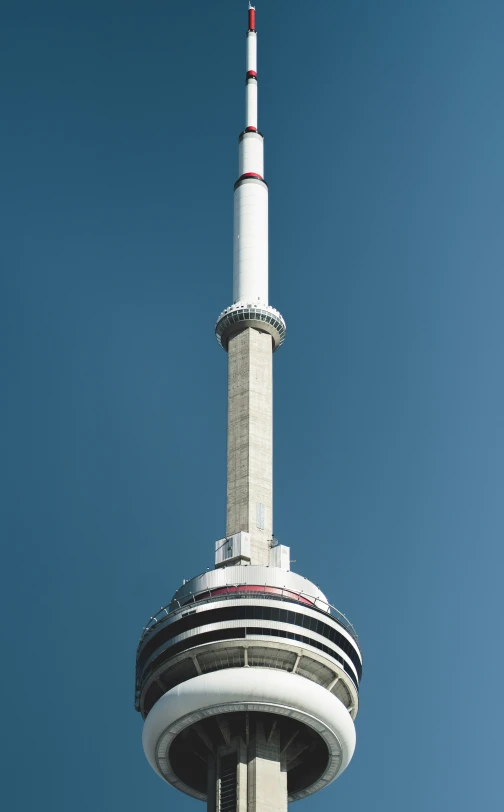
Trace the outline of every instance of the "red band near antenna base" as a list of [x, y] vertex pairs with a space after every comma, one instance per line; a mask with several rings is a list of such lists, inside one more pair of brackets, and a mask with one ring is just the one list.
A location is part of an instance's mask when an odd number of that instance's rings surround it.
[[239, 181], [243, 180], [247, 178], [254, 178], [259, 180], [263, 180], [263, 178], [260, 174], [252, 172], [249, 172], [244, 174], [237, 180]]

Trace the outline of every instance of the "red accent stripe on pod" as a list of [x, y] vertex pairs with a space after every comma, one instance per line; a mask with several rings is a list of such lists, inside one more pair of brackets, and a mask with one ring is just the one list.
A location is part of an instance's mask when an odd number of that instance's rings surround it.
[[257, 128], [253, 126], [248, 126], [247, 128], [246, 126], [245, 132], [257, 132]]
[[249, 8], [248, 12], [249, 30], [255, 30], [256, 14], [256, 12], [254, 8]]
[[188, 600], [182, 599], [183, 605], [208, 599], [209, 596], [213, 597], [222, 595], [250, 593], [268, 594], [280, 596], [284, 598], [310, 606], [314, 606], [315, 600], [311, 600], [299, 593], [278, 587], [271, 587], [259, 585], [238, 585], [240, 586], [229, 585], [229, 586], [211, 589], [199, 595], [193, 596]]
[[251, 78], [257, 79], [257, 72], [252, 70], [248, 70], [246, 74], [246, 79]]

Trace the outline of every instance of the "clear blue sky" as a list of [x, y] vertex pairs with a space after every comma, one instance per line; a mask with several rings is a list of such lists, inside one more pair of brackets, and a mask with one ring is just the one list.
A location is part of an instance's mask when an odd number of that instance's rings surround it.
[[[292, 548], [297, 570], [316, 581], [359, 630], [365, 661], [355, 759], [340, 781], [300, 805], [305, 812], [339, 808], [356, 812], [465, 812], [499, 807], [502, 739], [501, 638], [504, 507], [503, 263], [504, 259], [503, 0], [316, 0], [258, 0], [260, 125], [266, 137], [266, 175], [270, 188], [271, 301], [287, 318], [288, 341], [275, 358], [275, 534]], [[204, 807], [164, 785], [149, 768], [141, 750], [141, 719], [133, 710], [134, 657], [141, 627], [182, 582], [212, 564], [213, 543], [225, 530], [226, 357], [212, 336], [215, 318], [231, 301], [232, 188], [237, 175], [237, 137], [243, 126], [246, 0], [3, 2], [0, 28], [1, 162], [0, 316], [2, 465], [2, 795], [8, 812], [99, 812], [162, 809], [193, 812]]]

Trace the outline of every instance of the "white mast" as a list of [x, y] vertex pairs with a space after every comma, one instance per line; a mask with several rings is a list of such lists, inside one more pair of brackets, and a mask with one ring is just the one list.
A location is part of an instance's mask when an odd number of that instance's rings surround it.
[[247, 32], [246, 65], [246, 84], [245, 129], [239, 140], [239, 177], [235, 186], [234, 203], [233, 302], [268, 305], [268, 188], [264, 180], [263, 136], [258, 131], [257, 33], [255, 29], [255, 8], [249, 6], [249, 28]]

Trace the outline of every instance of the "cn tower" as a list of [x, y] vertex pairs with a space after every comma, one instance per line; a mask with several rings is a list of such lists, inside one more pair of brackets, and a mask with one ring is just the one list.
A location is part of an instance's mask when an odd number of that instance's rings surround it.
[[217, 340], [228, 355], [227, 515], [225, 536], [215, 542], [215, 568], [184, 582], [167, 605], [148, 621], [137, 649], [135, 706], [144, 719], [143, 748], [151, 767], [166, 782], [186, 794], [206, 802], [209, 812], [285, 812], [288, 803], [315, 793], [339, 777], [350, 762], [355, 748], [355, 726], [362, 659], [355, 631], [344, 615], [334, 608], [315, 584], [290, 570], [290, 549], [276, 541], [273, 532], [272, 421], [272, 357], [285, 340], [286, 328], [282, 315], [268, 303], [268, 187], [264, 177], [263, 136], [258, 127], [258, 87], [256, 11], [249, 5], [246, 39], [246, 125], [239, 137], [239, 168], [234, 190], [233, 303], [220, 314], [215, 328]]

